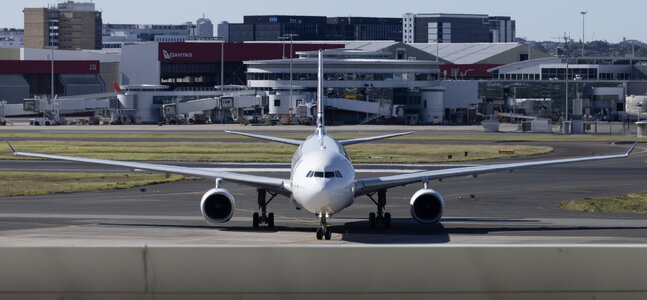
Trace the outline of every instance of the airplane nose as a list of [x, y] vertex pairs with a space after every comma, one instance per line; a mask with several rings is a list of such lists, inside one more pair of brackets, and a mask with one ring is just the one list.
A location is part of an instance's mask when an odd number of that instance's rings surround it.
[[307, 189], [302, 190], [299, 196], [302, 200], [302, 206], [307, 210], [314, 213], [320, 213], [324, 212], [333, 213], [347, 206], [348, 196], [343, 188], [328, 180], [321, 180], [319, 181], [314, 181], [307, 185]]

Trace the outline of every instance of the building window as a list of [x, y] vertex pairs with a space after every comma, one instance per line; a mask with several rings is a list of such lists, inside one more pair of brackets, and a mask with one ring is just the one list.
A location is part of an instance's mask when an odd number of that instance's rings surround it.
[[280, 107], [280, 99], [275, 99], [274, 102], [274, 106], [276, 107]]

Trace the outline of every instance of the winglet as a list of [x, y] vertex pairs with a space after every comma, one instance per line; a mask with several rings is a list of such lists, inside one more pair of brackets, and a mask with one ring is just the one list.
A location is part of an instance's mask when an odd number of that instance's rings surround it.
[[9, 142], [10, 141], [6, 141], [6, 142], [14, 153], [15, 155], [17, 151], [15, 149]]
[[625, 155], [627, 156], [632, 152], [639, 142], [639, 140], [637, 140], [627, 152]]

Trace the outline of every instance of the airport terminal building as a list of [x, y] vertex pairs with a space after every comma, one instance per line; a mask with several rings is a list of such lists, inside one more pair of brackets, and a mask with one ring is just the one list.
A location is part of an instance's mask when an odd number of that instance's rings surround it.
[[[548, 112], [558, 116], [564, 114], [566, 94], [569, 100], [569, 114], [582, 114], [584, 119], [599, 120], [622, 120], [626, 117], [625, 110], [626, 95], [644, 95], [647, 91], [647, 58], [633, 57], [576, 57], [572, 58], [558, 57], [549, 57], [503, 65], [490, 69], [493, 79], [479, 83], [479, 94], [482, 99], [487, 102], [493, 99], [509, 99], [513, 97], [545, 102], [546, 98], [552, 106]], [[582, 99], [582, 111], [573, 111], [573, 106], [570, 102], [574, 99]], [[512, 103], [501, 104], [512, 111]]]

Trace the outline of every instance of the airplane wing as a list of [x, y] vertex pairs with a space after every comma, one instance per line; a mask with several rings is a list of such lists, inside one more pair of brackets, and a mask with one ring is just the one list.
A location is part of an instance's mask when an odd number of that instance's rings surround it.
[[498, 164], [482, 166], [453, 168], [396, 175], [363, 179], [356, 180], [355, 197], [360, 196], [380, 190], [398, 186], [403, 186], [409, 184], [443, 178], [478, 174], [506, 170], [512, 170], [521, 168], [578, 162], [600, 160], [620, 158], [626, 157], [631, 153], [638, 143], [638, 140], [625, 154], [570, 158], [551, 160]]
[[350, 145], [360, 143], [376, 140], [394, 137], [411, 134], [415, 132], [416, 131], [409, 131], [411, 132], [406, 132], [391, 134], [378, 136], [361, 138], [353, 139], [343, 140], [337, 141], [343, 146]]
[[285, 179], [270, 177], [241, 174], [229, 172], [177, 166], [158, 164], [118, 161], [65, 156], [34, 153], [22, 152], [16, 151], [12, 145], [7, 141], [15, 155], [50, 159], [89, 163], [117, 166], [133, 169], [139, 169], [167, 173], [179, 174], [183, 175], [214, 179], [222, 178], [223, 180], [254, 187], [266, 189], [287, 196], [291, 195], [290, 179]]
[[287, 144], [296, 145], [300, 145], [304, 142], [303, 141], [291, 139], [274, 137], [261, 135], [233, 131], [225, 130], [226, 133], [234, 134], [239, 135], [250, 137], [278, 142]]

